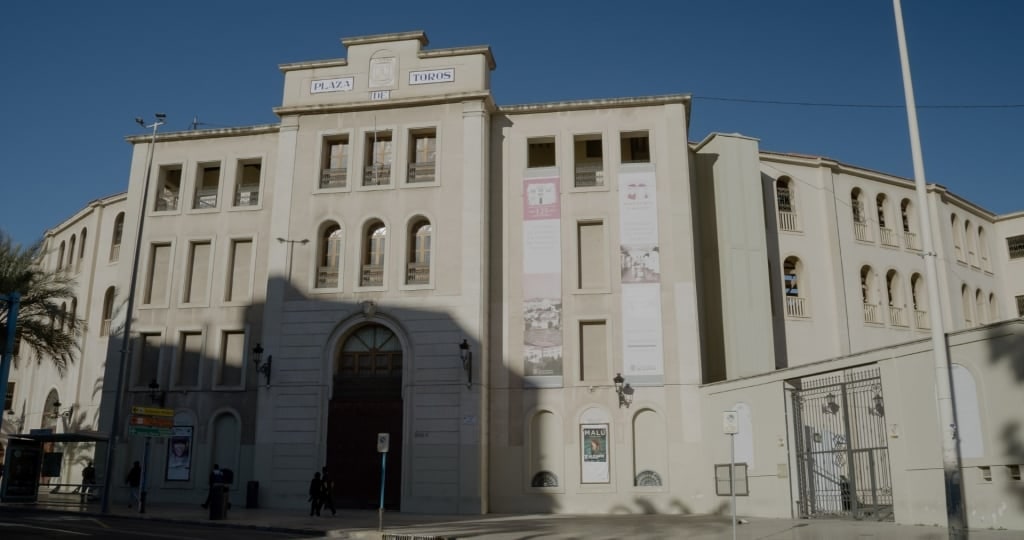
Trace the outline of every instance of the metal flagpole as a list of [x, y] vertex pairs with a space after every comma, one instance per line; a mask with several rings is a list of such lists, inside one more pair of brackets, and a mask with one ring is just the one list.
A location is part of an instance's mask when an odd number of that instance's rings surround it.
[[930, 223], [931, 213], [929, 206], [912, 83], [900, 0], [893, 0], [913, 162], [916, 192], [922, 233], [926, 277], [929, 297], [932, 347], [934, 358], [934, 368], [941, 428], [944, 479], [949, 539], [967, 538], [965, 509], [963, 503], [959, 448], [955, 412], [953, 407], [951, 375], [938, 283], [937, 265]]

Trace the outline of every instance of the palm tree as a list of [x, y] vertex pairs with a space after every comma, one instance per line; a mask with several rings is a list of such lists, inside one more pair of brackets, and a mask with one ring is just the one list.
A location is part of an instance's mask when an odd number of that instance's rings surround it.
[[[63, 313], [61, 303], [73, 298], [75, 294], [75, 281], [65, 273], [45, 271], [39, 263], [44, 253], [41, 241], [25, 248], [15, 243], [6, 232], [0, 230], [0, 295], [18, 291], [21, 295], [16, 334], [21, 343], [21, 356], [37, 360], [48, 357], [62, 377], [79, 349], [79, 339], [83, 334], [85, 322], [74, 314]], [[5, 346], [8, 317], [7, 309], [0, 310], [0, 347]]]

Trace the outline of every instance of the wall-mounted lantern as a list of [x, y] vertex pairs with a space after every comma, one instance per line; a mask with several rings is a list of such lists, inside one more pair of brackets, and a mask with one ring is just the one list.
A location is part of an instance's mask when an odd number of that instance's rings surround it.
[[[59, 400], [55, 400], [52, 404], [52, 412], [46, 414], [46, 416], [53, 419], [61, 418], [61, 417], [65, 419], [65, 421], [70, 420], [73, 415], [74, 409], [74, 405], [63, 411], [59, 410], [62, 405]], [[7, 411], [11, 414], [15, 413], [12, 411]]]
[[825, 396], [826, 403], [822, 407], [822, 413], [827, 414], [833, 415], [837, 414], [840, 408], [839, 404], [836, 401], [836, 395], [831, 392]]
[[619, 372], [613, 380], [615, 390], [618, 396], [618, 400], [619, 408], [625, 407], [629, 408], [633, 400], [634, 389], [628, 384]]
[[166, 391], [160, 390], [160, 386], [156, 379], [152, 379], [148, 385], [149, 391], [149, 396], [152, 402], [159, 405], [160, 407], [164, 407], [166, 399]]
[[268, 355], [266, 361], [262, 361], [262, 357], [264, 350], [259, 342], [252, 350], [252, 364], [257, 373], [263, 374], [265, 378], [265, 383], [268, 388], [270, 387], [270, 383], [272, 363], [272, 355]]
[[466, 384], [467, 388], [472, 388], [472, 352], [466, 338], [459, 345], [459, 354], [462, 365], [467, 377], [467, 381]]

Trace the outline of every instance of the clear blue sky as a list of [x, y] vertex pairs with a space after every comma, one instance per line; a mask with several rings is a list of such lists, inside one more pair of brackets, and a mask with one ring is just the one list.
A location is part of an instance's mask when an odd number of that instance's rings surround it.
[[[698, 142], [711, 132], [737, 132], [758, 138], [764, 150], [820, 155], [909, 178], [913, 175], [905, 111], [901, 108], [833, 108], [715, 101], [711, 98], [850, 104], [903, 105], [903, 93], [891, 0], [827, 1], [766, 0], [631, 2], [485, 1], [177, 1], [171, 2], [14, 0], [4, 3], [0, 23], [2, 129], [0, 133], [0, 226], [21, 243], [30, 243], [92, 200], [126, 190], [131, 147], [123, 137], [143, 132], [132, 119], [165, 111], [169, 130], [187, 130], [194, 115], [209, 126], [239, 126], [277, 122], [271, 108], [280, 103], [283, 79], [277, 64], [344, 57], [341, 37], [414, 30], [426, 30], [432, 48], [486, 44], [492, 47], [498, 66], [491, 79], [496, 102], [504, 105], [576, 99], [684, 93], [694, 94], [690, 139]], [[1024, 1], [904, 0], [903, 8], [918, 105], [1024, 105]], [[1024, 209], [1024, 174], [1018, 160], [1024, 153], [1024, 107], [1009, 108], [919, 109], [926, 176], [992, 212], [1005, 213]]]

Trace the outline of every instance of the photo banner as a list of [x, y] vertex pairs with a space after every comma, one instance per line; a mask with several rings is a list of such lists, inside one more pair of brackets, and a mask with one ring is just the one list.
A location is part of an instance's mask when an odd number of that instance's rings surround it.
[[657, 218], [658, 214], [655, 174], [652, 170], [640, 171], [619, 171], [620, 263], [623, 342], [623, 376], [632, 377], [632, 382], [661, 383], [664, 371], [663, 358], [660, 281], [660, 255]]
[[186, 481], [190, 480], [192, 440], [193, 428], [189, 426], [174, 426], [168, 439], [166, 472], [165, 479], [169, 481]]
[[561, 236], [559, 177], [524, 179], [523, 186], [523, 271], [524, 371], [525, 379], [534, 385], [549, 386], [560, 386], [563, 372], [562, 344]]
[[581, 483], [610, 483], [608, 445], [608, 424], [581, 424]]

